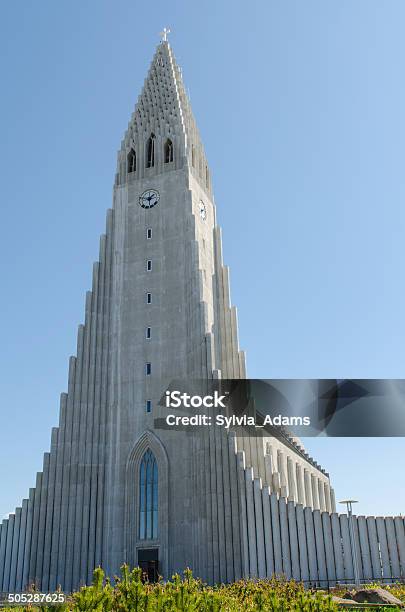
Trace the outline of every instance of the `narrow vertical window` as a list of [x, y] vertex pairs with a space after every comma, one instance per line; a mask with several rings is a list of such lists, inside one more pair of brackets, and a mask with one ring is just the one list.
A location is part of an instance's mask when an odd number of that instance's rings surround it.
[[148, 540], [157, 538], [158, 534], [158, 469], [156, 459], [151, 450], [147, 449], [142, 458], [140, 466], [139, 481], [139, 538], [142, 540]]
[[195, 148], [193, 144], [192, 147], [192, 165], [194, 168], [196, 164], [195, 163]]
[[146, 295], [146, 300], [147, 304], [151, 304], [152, 302], [152, 294], [148, 292]]
[[151, 339], [151, 329], [152, 328], [148, 327], [146, 329], [146, 339]]
[[146, 411], [147, 413], [151, 413], [152, 409], [152, 404], [151, 400], [146, 400]]
[[152, 363], [148, 362], [147, 361], [145, 371], [147, 376], [151, 375], [151, 364]]
[[147, 142], [146, 158], [146, 162], [147, 168], [152, 168], [155, 164], [155, 135], [152, 133]]
[[209, 174], [208, 167], [206, 164], [205, 171], [205, 177], [206, 187], [209, 188]]
[[147, 228], [146, 233], [146, 237], [148, 240], [152, 239], [152, 228]]
[[173, 145], [172, 141], [168, 138], [165, 143], [164, 148], [164, 163], [168, 163], [173, 162]]
[[147, 260], [146, 267], [147, 271], [152, 271], [152, 260]]
[[136, 155], [135, 151], [132, 147], [131, 149], [127, 156], [127, 173], [131, 173], [136, 171]]

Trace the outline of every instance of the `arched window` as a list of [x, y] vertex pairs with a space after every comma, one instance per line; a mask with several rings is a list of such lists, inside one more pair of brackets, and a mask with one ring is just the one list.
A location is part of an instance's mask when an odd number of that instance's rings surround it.
[[146, 164], [147, 168], [149, 168], [154, 167], [155, 163], [155, 135], [152, 133], [147, 142], [146, 159]]
[[158, 469], [156, 459], [149, 447], [144, 454], [140, 463], [139, 486], [139, 539], [143, 540], [156, 539], [158, 534]]
[[168, 163], [173, 162], [173, 145], [172, 141], [168, 138], [165, 143], [164, 148], [164, 163]]
[[127, 156], [127, 173], [131, 173], [136, 171], [136, 154], [135, 150], [132, 148], [131, 149]]

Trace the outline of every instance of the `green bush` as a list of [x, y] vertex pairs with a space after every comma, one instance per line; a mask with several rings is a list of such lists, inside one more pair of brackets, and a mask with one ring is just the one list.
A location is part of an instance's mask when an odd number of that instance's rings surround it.
[[[142, 582], [142, 572], [140, 568], [131, 569], [126, 565], [122, 565], [120, 576], [114, 578], [113, 585], [100, 567], [94, 571], [92, 585], [83, 587], [71, 596], [65, 605], [46, 607], [7, 608], [16, 612], [28, 611], [65, 612], [255, 612], [335, 612], [339, 608], [325, 592], [312, 592], [304, 589], [303, 584], [280, 577], [264, 580], [242, 580], [226, 585], [209, 586], [194, 578], [191, 571], [187, 568], [182, 577], [176, 574], [169, 581], [152, 584]], [[388, 590], [405, 601], [405, 588], [400, 585], [392, 585]]]

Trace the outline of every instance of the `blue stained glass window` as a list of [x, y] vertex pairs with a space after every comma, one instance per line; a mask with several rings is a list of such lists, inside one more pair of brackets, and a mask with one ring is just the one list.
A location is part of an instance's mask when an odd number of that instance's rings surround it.
[[143, 455], [140, 466], [139, 491], [139, 539], [153, 539], [157, 538], [158, 532], [158, 469], [155, 456], [149, 448]]

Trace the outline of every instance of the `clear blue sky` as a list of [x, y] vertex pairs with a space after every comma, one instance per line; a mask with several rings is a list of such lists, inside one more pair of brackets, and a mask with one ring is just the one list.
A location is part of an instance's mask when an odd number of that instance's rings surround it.
[[[3, 0], [0, 7], [1, 123], [0, 157], [2, 206], [1, 273], [2, 300], [0, 374], [0, 517], [14, 509], [35, 482], [35, 471], [41, 469], [42, 453], [49, 448], [51, 426], [58, 424], [59, 392], [66, 390], [68, 357], [75, 352], [77, 325], [83, 321], [85, 291], [90, 288], [92, 262], [98, 258], [99, 235], [104, 232], [106, 208], [110, 207], [116, 152], [139, 93], [163, 25], [172, 27], [171, 41], [186, 82], [212, 170], [219, 221], [224, 230], [224, 255], [231, 268], [232, 300], [238, 306], [241, 346], [246, 349], [250, 377], [378, 377], [405, 377], [405, 128], [404, 39], [405, 3], [401, 0], [269, 0], [246, 2], [231, 0], [138, 2], [134, 0]], [[405, 440], [307, 440], [307, 445], [331, 474], [338, 497], [354, 496], [361, 500], [360, 514], [405, 513], [404, 458]]]

